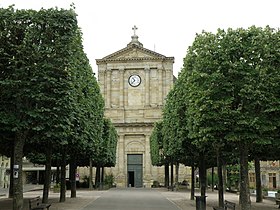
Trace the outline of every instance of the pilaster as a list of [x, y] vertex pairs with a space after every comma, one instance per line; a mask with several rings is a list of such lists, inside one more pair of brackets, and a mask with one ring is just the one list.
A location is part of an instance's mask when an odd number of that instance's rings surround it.
[[118, 168], [119, 174], [124, 174], [125, 171], [124, 170], [125, 156], [124, 158], [125, 152], [125, 148], [124, 135], [120, 135], [119, 138], [118, 147], [119, 145], [118, 152]]
[[119, 93], [120, 91], [119, 102], [119, 107], [123, 108], [124, 106], [124, 84], [125, 80], [124, 77], [124, 69], [123, 67], [119, 69], [120, 82], [120, 86]]
[[158, 104], [160, 107], [163, 103], [163, 79], [162, 70], [163, 72], [162, 68], [159, 68], [158, 71]]
[[123, 92], [124, 102], [124, 107], [127, 107], [128, 105], [128, 75], [125, 71], [124, 73], [124, 77], [123, 82], [124, 82], [123, 86], [124, 88]]
[[150, 68], [146, 67], [145, 70], [145, 106], [150, 106]]
[[146, 178], [150, 178], [151, 176], [152, 167], [150, 153], [150, 135], [145, 135], [145, 152], [146, 150], [145, 155], [146, 153], [145, 164], [146, 170], [145, 172]]
[[107, 79], [106, 86], [107, 87], [106, 90], [106, 107], [110, 108], [111, 106], [111, 76], [112, 72], [111, 69], [107, 69], [106, 72]]

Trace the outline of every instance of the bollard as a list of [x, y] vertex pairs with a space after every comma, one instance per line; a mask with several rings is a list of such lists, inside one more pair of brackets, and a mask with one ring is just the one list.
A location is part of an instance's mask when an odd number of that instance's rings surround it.
[[196, 210], [206, 210], [206, 197], [208, 196], [195, 196], [196, 200]]

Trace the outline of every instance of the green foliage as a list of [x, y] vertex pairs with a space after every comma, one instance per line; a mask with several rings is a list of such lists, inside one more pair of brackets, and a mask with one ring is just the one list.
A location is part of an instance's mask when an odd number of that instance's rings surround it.
[[152, 186], [152, 188], [156, 188], [160, 187], [160, 183], [158, 181], [154, 180]]
[[276, 80], [270, 78], [280, 78], [275, 68], [279, 63], [274, 56], [280, 56], [277, 52], [276, 41], [279, 34], [268, 27], [264, 29], [252, 27], [247, 30], [241, 29], [224, 31], [220, 30], [215, 34], [204, 32], [196, 37], [195, 41], [189, 49], [185, 59], [183, 71], [181, 75], [185, 80], [188, 93], [188, 97], [189, 107], [187, 116], [190, 118], [189, 133], [191, 138], [196, 138], [199, 145], [206, 143], [210, 141], [220, 144], [226, 139], [230, 141], [236, 141], [250, 144], [252, 141], [268, 141], [267, 132], [276, 130], [274, 126], [269, 119], [271, 116], [270, 109], [272, 104], [279, 106], [279, 100], [278, 102], [272, 92], [276, 93], [270, 86], [277, 87]]
[[25, 10], [16, 10], [11, 7], [7, 9], [0, 9], [0, 58], [0, 96], [1, 100], [0, 107], [0, 135], [1, 144], [12, 144], [13, 139], [16, 132], [28, 132], [28, 139], [25, 152], [35, 151], [43, 154], [46, 150], [52, 150], [57, 154], [62, 149], [71, 151], [71, 155], [77, 157], [82, 156], [95, 157], [97, 145], [101, 144], [103, 126], [104, 104], [97, 81], [93, 73], [83, 49], [81, 32], [77, 24], [76, 13], [72, 10], [57, 9]]
[[75, 70], [71, 65], [72, 58], [75, 53], [72, 43], [76, 36], [78, 29], [76, 15], [73, 10], [43, 9], [38, 11], [32, 10], [15, 10], [11, 7], [7, 9], [0, 8], [0, 70], [0, 133], [4, 133], [5, 144], [9, 133], [15, 138], [9, 138], [10, 142], [10, 149], [14, 147], [14, 164], [19, 165], [19, 181], [14, 183], [15, 188], [14, 193], [15, 197], [14, 208], [21, 208], [22, 202], [22, 161], [24, 144], [29, 143], [28, 152], [35, 150], [40, 150], [37, 152], [46, 152], [50, 156], [53, 149], [68, 144], [68, 139], [72, 132], [75, 98], [72, 93], [75, 87], [72, 75]]
[[152, 165], [157, 166], [162, 166], [165, 158], [164, 155], [163, 143], [162, 130], [162, 122], [160, 121], [155, 123], [152, 133], [150, 137], [150, 149], [151, 159]]
[[240, 171], [240, 167], [239, 164], [234, 164], [236, 165], [228, 165], [226, 166], [227, 172], [227, 182], [229, 186], [234, 186], [238, 185], [235, 183], [239, 183], [240, 179], [240, 174], [239, 176]]
[[58, 11], [53, 9], [36, 11], [30, 10], [15, 10], [11, 8], [9, 9], [1, 9], [1, 34], [1, 43], [5, 43], [5, 46], [1, 46], [1, 51], [3, 55], [0, 63], [1, 67], [1, 80], [0, 84], [2, 101], [0, 110], [1, 116], [1, 122], [5, 130], [16, 132], [27, 131], [33, 138], [29, 139], [36, 142], [39, 137], [35, 135], [40, 134], [40, 143], [47, 142], [52, 140], [52, 144], [61, 143], [70, 132], [71, 121], [69, 119], [72, 99], [70, 94], [71, 84], [70, 70], [68, 70], [68, 63], [71, 56], [71, 49], [69, 49], [69, 44], [77, 29], [76, 15], [73, 11], [63, 10]]
[[180, 161], [186, 154], [187, 147], [184, 147], [184, 142], [187, 137], [187, 132], [184, 125], [185, 121], [185, 115], [184, 113], [186, 109], [183, 99], [178, 96], [181, 94], [180, 86], [175, 84], [175, 87], [169, 92], [164, 109], [162, 129], [163, 142], [163, 146], [165, 155], [175, 161]]
[[104, 184], [110, 186], [108, 187], [112, 187], [114, 184], [114, 175], [112, 174], [106, 174], [104, 180]]
[[[207, 161], [216, 154], [221, 154], [224, 163], [236, 163], [237, 154], [240, 153], [240, 172], [242, 180], [240, 180], [241, 202], [242, 206], [247, 205], [247, 197], [248, 165], [247, 161], [248, 151], [252, 151], [256, 148], [260, 148], [254, 155], [261, 154], [262, 158], [280, 158], [276, 151], [279, 150], [280, 84], [280, 68], [280, 31], [269, 27], [263, 28], [253, 26], [247, 29], [228, 29], [227, 31], [219, 29], [216, 34], [203, 31], [202, 33], [197, 35], [192, 45], [188, 49], [184, 62], [184, 66], [172, 90], [168, 95], [164, 109], [161, 136], [163, 140], [162, 146], [165, 156], [180, 162], [185, 159], [194, 162], [198, 153], [202, 153]], [[272, 147], [276, 149], [270, 154], [266, 152]], [[236, 178], [232, 176], [232, 182], [236, 182]]]
[[247, 160], [248, 152], [252, 145], [262, 146], [268, 144], [274, 144], [279, 145], [279, 139], [279, 110], [280, 105], [279, 96], [279, 71], [280, 57], [279, 50], [280, 46], [279, 42], [280, 32], [269, 27], [263, 28], [258, 28], [253, 26], [247, 29], [238, 29], [218, 30], [216, 34], [205, 32], [197, 35], [193, 44], [189, 49], [184, 61], [184, 68], [179, 77], [182, 82], [187, 110], [186, 111], [186, 123], [188, 132], [188, 136], [201, 152], [212, 147], [219, 152], [224, 151], [230, 146], [234, 148], [238, 148], [240, 153], [241, 195], [241, 205], [247, 205], [247, 197], [248, 165]]
[[103, 125], [102, 140], [99, 145], [96, 145], [96, 156], [93, 163], [96, 166], [100, 166], [111, 167], [115, 166], [116, 162], [116, 153], [118, 137], [117, 131], [109, 119], [106, 118], [101, 121], [103, 121]]
[[[212, 185], [212, 175], [213, 174], [209, 173], [207, 175], [207, 183], [208, 185]], [[216, 185], [218, 184], [218, 175], [216, 174], [214, 174], [213, 179], [213, 184]]]

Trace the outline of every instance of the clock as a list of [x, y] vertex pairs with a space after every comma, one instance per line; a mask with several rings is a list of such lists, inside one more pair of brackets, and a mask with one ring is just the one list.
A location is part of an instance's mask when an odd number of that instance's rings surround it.
[[132, 87], [136, 87], [140, 85], [141, 81], [141, 77], [138, 75], [131, 75], [128, 80], [128, 82]]

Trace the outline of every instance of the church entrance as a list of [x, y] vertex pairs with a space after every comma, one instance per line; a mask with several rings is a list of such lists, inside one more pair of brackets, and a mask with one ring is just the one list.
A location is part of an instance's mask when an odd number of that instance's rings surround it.
[[131, 154], [127, 155], [127, 173], [128, 181], [127, 186], [130, 187], [142, 187], [143, 185], [143, 155], [141, 154]]

